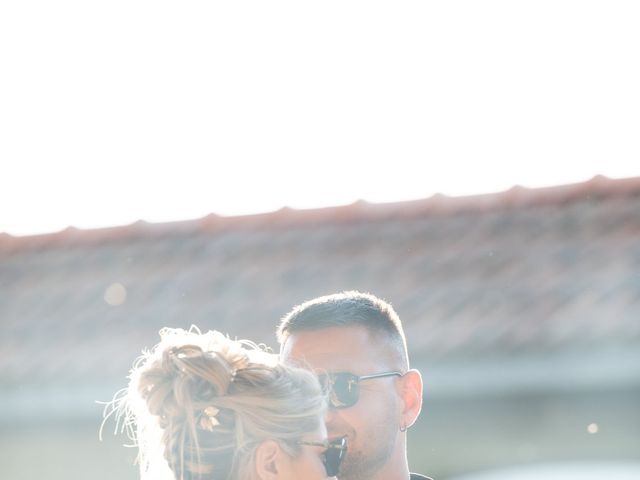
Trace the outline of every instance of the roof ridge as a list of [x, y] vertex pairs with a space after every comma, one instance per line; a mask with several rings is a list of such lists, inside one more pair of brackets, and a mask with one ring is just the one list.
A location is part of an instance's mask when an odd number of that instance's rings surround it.
[[156, 223], [140, 220], [128, 225], [83, 230], [71, 226], [58, 232], [26, 236], [14, 236], [7, 233], [0, 233], [0, 253], [19, 250], [54, 246], [58, 244], [92, 244], [112, 240], [127, 240], [139, 238], [154, 238], [161, 235], [182, 235], [186, 233], [209, 232], [238, 229], [250, 229], [271, 226], [276, 227], [333, 223], [380, 221], [392, 218], [397, 219], [425, 216], [445, 216], [466, 213], [478, 213], [496, 210], [524, 208], [554, 204], [562, 204], [594, 198], [640, 195], [640, 177], [613, 179], [600, 175], [583, 182], [545, 187], [529, 188], [517, 185], [500, 192], [460, 196], [449, 196], [439, 193], [423, 199], [384, 203], [370, 203], [362, 199], [346, 205], [308, 209], [294, 209], [286, 206], [271, 212], [234, 216], [223, 216], [213, 213], [198, 219]]

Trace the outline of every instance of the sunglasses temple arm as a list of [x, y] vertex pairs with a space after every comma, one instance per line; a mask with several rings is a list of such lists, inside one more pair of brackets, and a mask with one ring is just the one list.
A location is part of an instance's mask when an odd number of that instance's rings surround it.
[[359, 376], [359, 380], [363, 380], [370, 379], [386, 377], [393, 376], [402, 376], [404, 375], [400, 372], [395, 371], [397, 372], [389, 372], [378, 374]]

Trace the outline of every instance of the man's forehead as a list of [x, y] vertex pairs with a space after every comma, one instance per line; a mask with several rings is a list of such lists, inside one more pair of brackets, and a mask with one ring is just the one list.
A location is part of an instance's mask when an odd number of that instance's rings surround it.
[[310, 368], [318, 369], [355, 371], [361, 370], [365, 371], [371, 366], [388, 364], [389, 348], [386, 341], [378, 335], [372, 334], [367, 328], [360, 326], [340, 326], [315, 330], [299, 331], [291, 334], [284, 342], [281, 349], [281, 355], [284, 362]]

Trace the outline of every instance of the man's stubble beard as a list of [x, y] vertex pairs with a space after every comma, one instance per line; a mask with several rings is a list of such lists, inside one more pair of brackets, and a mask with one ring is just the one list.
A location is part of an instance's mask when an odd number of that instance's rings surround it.
[[348, 453], [341, 466], [338, 476], [339, 480], [369, 480], [387, 463], [392, 456], [396, 445], [397, 435], [397, 428], [395, 424], [391, 419], [387, 418], [380, 424], [367, 433], [366, 437], [360, 436], [360, 440], [363, 440], [367, 444], [361, 447], [367, 448], [365, 452], [360, 451], [351, 453]]

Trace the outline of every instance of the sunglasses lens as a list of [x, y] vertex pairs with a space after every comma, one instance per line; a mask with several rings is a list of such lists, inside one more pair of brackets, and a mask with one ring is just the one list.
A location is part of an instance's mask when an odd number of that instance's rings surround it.
[[335, 408], [345, 408], [350, 407], [356, 404], [358, 400], [359, 392], [358, 378], [356, 376], [349, 373], [336, 373], [331, 375], [330, 374], [329, 386], [330, 390], [329, 395], [331, 406]]
[[345, 446], [346, 440], [345, 438], [339, 440], [336, 444], [332, 445], [325, 451], [324, 456], [324, 463], [327, 475], [327, 476], [332, 477], [338, 475], [340, 465], [344, 456], [346, 450]]

